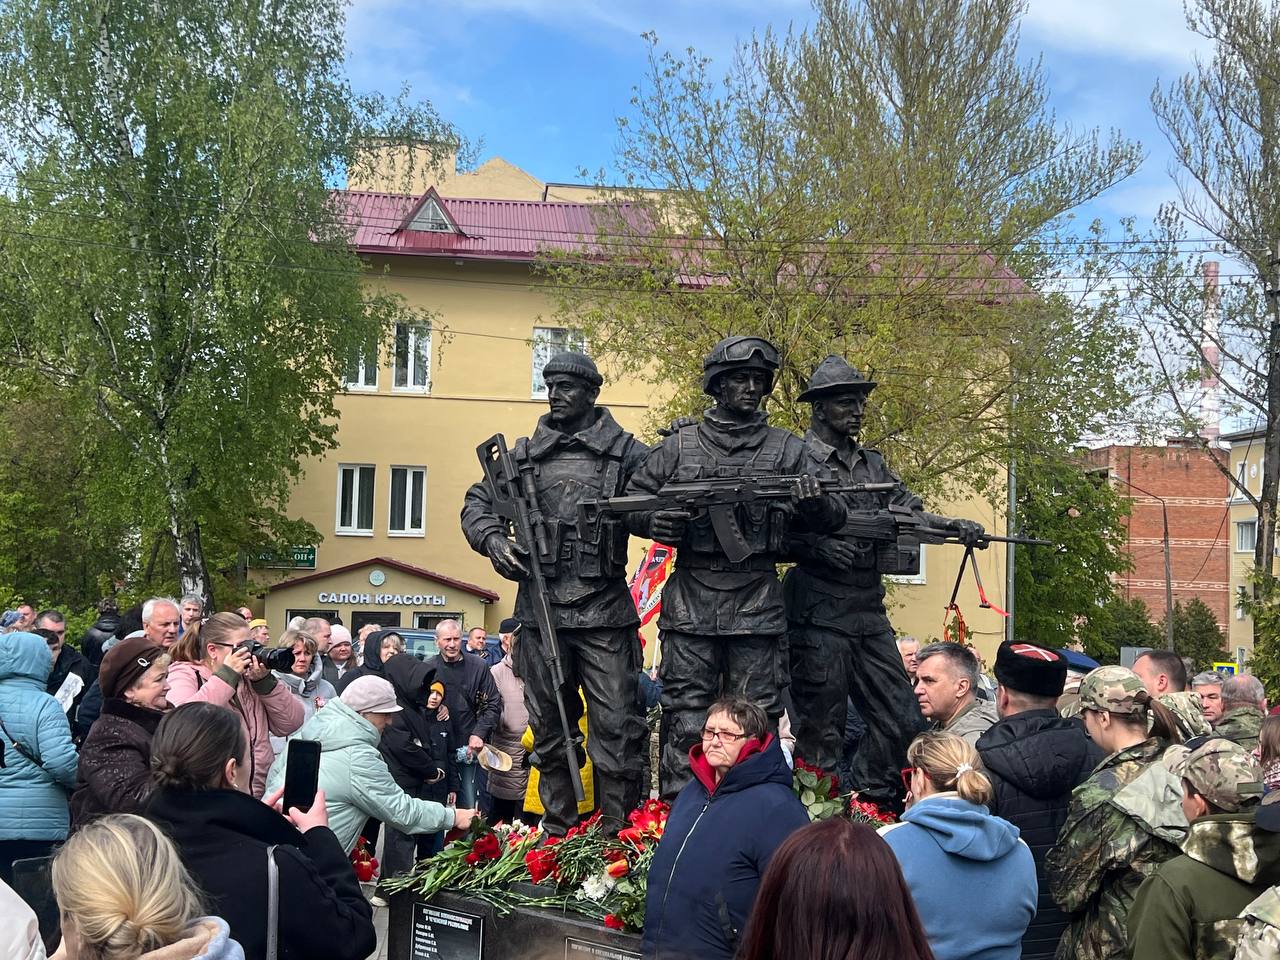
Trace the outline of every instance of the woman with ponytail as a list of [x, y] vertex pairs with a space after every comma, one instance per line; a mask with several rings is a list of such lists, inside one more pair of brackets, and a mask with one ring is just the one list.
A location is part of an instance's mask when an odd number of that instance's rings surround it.
[[960, 736], [936, 730], [919, 735], [907, 749], [908, 768], [902, 772], [909, 805], [900, 822], [880, 829], [881, 835], [895, 854], [911, 891], [936, 960], [1020, 960], [1021, 940], [1036, 910], [1037, 886], [1033, 856], [1013, 825], [988, 813], [993, 791], [976, 749]]
[[[363, 896], [344, 849], [329, 827], [323, 792], [318, 792], [309, 810], [278, 811], [281, 790], [265, 803], [246, 795], [239, 786], [248, 773], [249, 750], [238, 715], [224, 707], [196, 701], [177, 708], [160, 720], [150, 751], [154, 791], [147, 813], [171, 836], [191, 874], [208, 897], [210, 908], [224, 919], [250, 959], [283, 960], [323, 957], [327, 960], [363, 960], [377, 948], [371, 908]], [[275, 931], [268, 930], [272, 901], [277, 906]], [[268, 947], [273, 933], [279, 943], [275, 953]], [[273, 897], [272, 864], [276, 875]]]
[[1121, 666], [1103, 666], [1086, 675], [1079, 688], [1079, 711], [1089, 737], [1109, 755], [1075, 791], [1058, 841], [1045, 858], [1045, 873], [1053, 898], [1072, 919], [1059, 945], [1058, 956], [1090, 960], [1122, 960], [1129, 956], [1127, 937], [1128, 914], [1139, 886], [1162, 863], [1178, 855], [1188, 826], [1183, 810], [1181, 782], [1159, 761], [1169, 743], [1178, 743], [1177, 720], [1165, 706], [1152, 698], [1137, 674]]
[[171, 841], [153, 823], [133, 814], [111, 814], [84, 826], [62, 847], [52, 863], [52, 885], [59, 907], [63, 940], [55, 960], [245, 960], [241, 946], [231, 937], [227, 923], [218, 917], [203, 916], [200, 894]]
[[268, 773], [275, 756], [270, 736], [284, 737], [296, 731], [303, 723], [305, 715], [301, 701], [249, 651], [249, 626], [238, 614], [216, 613], [202, 624], [195, 622], [171, 648], [173, 661], [168, 674], [168, 699], [174, 706], [201, 701], [228, 707], [239, 716], [249, 746], [246, 769], [236, 788], [257, 797], [262, 797]]

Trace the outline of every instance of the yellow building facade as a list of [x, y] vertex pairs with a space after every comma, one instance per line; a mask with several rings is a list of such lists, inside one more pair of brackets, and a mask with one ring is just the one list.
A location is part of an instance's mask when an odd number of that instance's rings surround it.
[[[316, 545], [300, 545], [291, 558], [259, 558], [253, 571], [274, 634], [296, 613], [337, 615], [348, 625], [431, 626], [447, 615], [494, 632], [513, 607], [516, 586], [497, 576], [486, 558], [471, 551], [460, 530], [459, 516], [465, 490], [481, 476], [475, 447], [497, 432], [510, 442], [529, 434], [546, 408], [539, 371], [552, 350], [579, 343], [561, 321], [519, 247], [564, 241], [590, 192], [541, 182], [497, 158], [466, 174], [442, 177], [418, 198], [376, 192], [387, 184], [368, 182], [348, 194], [369, 226], [356, 239], [372, 267], [370, 280], [434, 316], [430, 328], [402, 328], [377, 357], [351, 365], [342, 397], [336, 448], [308, 463], [291, 497], [288, 512], [311, 522], [323, 537]], [[895, 628], [923, 639], [938, 636], [964, 548], [947, 545], [925, 547], [921, 576], [895, 584], [890, 600]], [[654, 388], [640, 380], [615, 377], [603, 363], [605, 383], [599, 398], [624, 428], [652, 443], [647, 415]], [[989, 660], [1003, 635], [1003, 619], [980, 606], [971, 575], [962, 585], [959, 601], [977, 645]], [[990, 599], [1003, 606], [1005, 550], [996, 545], [977, 556]], [[993, 531], [1004, 523], [990, 504], [977, 499], [963, 504], [930, 503], [930, 509], [977, 520]], [[634, 570], [648, 543], [632, 538]]]

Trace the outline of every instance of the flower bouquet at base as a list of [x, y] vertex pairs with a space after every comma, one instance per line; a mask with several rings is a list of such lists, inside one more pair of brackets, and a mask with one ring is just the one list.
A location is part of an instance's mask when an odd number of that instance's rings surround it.
[[794, 761], [793, 780], [793, 789], [808, 813], [811, 820], [817, 821], [839, 815], [875, 827], [896, 822], [896, 818], [871, 801], [859, 799], [859, 793], [855, 790], [841, 795], [838, 778], [808, 763], [797, 756]]
[[[579, 913], [598, 920], [611, 929], [638, 930], [642, 926], [649, 864], [666, 825], [669, 805], [652, 799], [630, 813], [627, 826], [615, 836], [602, 828], [598, 812], [560, 837], [544, 836], [540, 830], [502, 824], [492, 827], [476, 820], [466, 835], [448, 844], [443, 851], [418, 863], [408, 874], [383, 882], [388, 891], [410, 890], [425, 899], [445, 890], [484, 901], [503, 914], [518, 906], [549, 907]], [[551, 888], [555, 893], [535, 896], [511, 888], [519, 881]]]

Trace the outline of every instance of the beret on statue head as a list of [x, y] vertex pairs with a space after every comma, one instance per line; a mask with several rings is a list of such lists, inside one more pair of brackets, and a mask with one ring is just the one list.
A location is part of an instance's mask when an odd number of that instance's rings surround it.
[[1060, 696], [1064, 688], [1068, 665], [1066, 659], [1055, 651], [1029, 643], [1019, 642], [1003, 642], [998, 649], [994, 669], [995, 675], [1000, 684], [1011, 690], [1034, 696]]

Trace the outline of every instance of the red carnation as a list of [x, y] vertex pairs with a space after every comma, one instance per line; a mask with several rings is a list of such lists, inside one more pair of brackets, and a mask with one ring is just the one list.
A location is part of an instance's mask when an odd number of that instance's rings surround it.
[[614, 914], [610, 913], [605, 915], [603, 922], [607, 928], [618, 930], [623, 930], [625, 926], [624, 922]]
[[559, 880], [559, 867], [554, 854], [547, 846], [527, 851], [524, 859], [533, 883], [541, 883], [549, 878]]
[[466, 863], [474, 865], [483, 860], [490, 860], [497, 859], [502, 853], [501, 844], [495, 834], [488, 833], [477, 839], [471, 851], [465, 858]]

